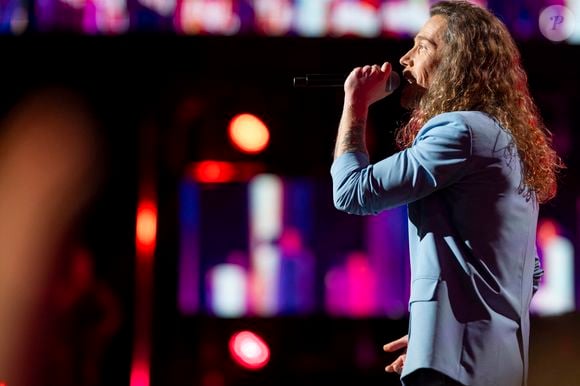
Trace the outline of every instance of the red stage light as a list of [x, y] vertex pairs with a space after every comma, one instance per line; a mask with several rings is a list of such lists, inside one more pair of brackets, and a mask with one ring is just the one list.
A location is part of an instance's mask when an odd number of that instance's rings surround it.
[[149, 367], [149, 363], [142, 363], [137, 360], [137, 363], [133, 363], [130, 375], [130, 386], [150, 386]]
[[157, 209], [154, 202], [148, 200], [140, 201], [137, 212], [136, 229], [136, 239], [137, 249], [139, 253], [139, 257], [147, 256], [151, 256], [155, 247], [156, 238], [157, 216]]
[[236, 175], [234, 165], [228, 162], [208, 160], [207, 161], [203, 161], [196, 164], [193, 171], [195, 180], [202, 183], [223, 183], [232, 181]]
[[252, 370], [257, 370], [262, 368], [269, 362], [270, 356], [270, 352], [269, 348], [263, 339], [254, 333], [246, 330], [233, 334], [229, 342], [229, 350], [232, 357], [240, 366]]
[[189, 165], [186, 173], [190, 179], [198, 183], [205, 183], [212, 184], [238, 182], [246, 182], [258, 174], [263, 173], [265, 169], [263, 164], [252, 162], [232, 162], [212, 160], [204, 160], [197, 162], [193, 162]]

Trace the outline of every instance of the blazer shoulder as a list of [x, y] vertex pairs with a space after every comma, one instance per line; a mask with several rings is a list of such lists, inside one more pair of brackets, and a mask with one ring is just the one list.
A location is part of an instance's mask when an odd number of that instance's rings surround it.
[[428, 120], [419, 131], [415, 139], [415, 144], [425, 139], [429, 138], [436, 137], [445, 141], [456, 142], [463, 142], [467, 143], [470, 141], [471, 133], [471, 118], [469, 114], [464, 114], [464, 112], [445, 112], [437, 115]]
[[464, 137], [472, 137], [476, 132], [478, 137], [482, 132], [488, 133], [485, 135], [494, 135], [500, 132], [506, 132], [494, 118], [483, 112], [477, 111], [453, 111], [439, 114], [429, 119], [419, 132], [418, 137], [429, 135], [433, 133], [452, 132], [454, 136]]
[[451, 111], [447, 112], [441, 113], [431, 118], [427, 123], [436, 124], [440, 124], [443, 122], [451, 122], [468, 126], [476, 125], [479, 123], [483, 123], [487, 125], [498, 123], [492, 117], [485, 113], [480, 111]]

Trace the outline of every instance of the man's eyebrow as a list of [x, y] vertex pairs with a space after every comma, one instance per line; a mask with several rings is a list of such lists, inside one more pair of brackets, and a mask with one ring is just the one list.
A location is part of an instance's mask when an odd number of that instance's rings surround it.
[[421, 40], [426, 41], [435, 47], [437, 47], [437, 44], [432, 40], [422, 35], [418, 35], [415, 37], [415, 41]]

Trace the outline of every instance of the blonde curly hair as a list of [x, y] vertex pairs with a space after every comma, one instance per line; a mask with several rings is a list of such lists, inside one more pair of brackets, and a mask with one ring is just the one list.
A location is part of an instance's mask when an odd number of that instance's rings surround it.
[[545, 126], [529, 91], [527, 76], [522, 66], [519, 50], [504, 24], [488, 10], [467, 1], [443, 1], [433, 5], [430, 10], [431, 16], [440, 15], [446, 18], [447, 28], [444, 37], [446, 45], [430, 85], [411, 114], [409, 121], [398, 131], [396, 139], [400, 149], [411, 145], [419, 130], [427, 120], [442, 112], [473, 110], [484, 112], [499, 122], [511, 135], [522, 165], [523, 175], [519, 190], [529, 198], [535, 195], [539, 203], [547, 202], [555, 196], [557, 188], [557, 175], [559, 170], [565, 166], [551, 145], [551, 134]]

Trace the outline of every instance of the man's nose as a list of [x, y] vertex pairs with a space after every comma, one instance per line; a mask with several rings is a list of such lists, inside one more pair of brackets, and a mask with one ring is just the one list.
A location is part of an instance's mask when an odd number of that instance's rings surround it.
[[399, 61], [402, 66], [407, 67], [411, 65], [410, 54], [410, 52], [408, 52], [400, 58], [400, 61]]

